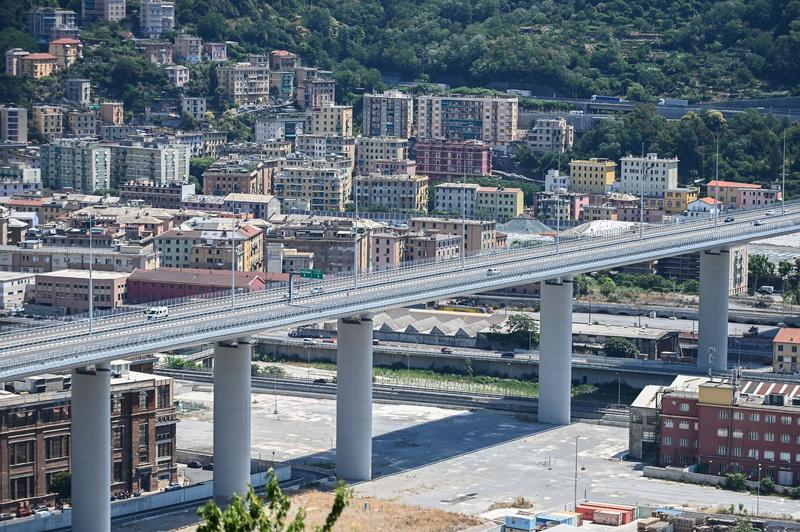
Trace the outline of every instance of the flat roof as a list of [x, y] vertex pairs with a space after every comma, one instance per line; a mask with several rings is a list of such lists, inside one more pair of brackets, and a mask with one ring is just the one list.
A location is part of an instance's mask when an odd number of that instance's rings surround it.
[[594, 336], [632, 338], [655, 340], [671, 335], [677, 335], [679, 331], [674, 331], [644, 327], [633, 327], [614, 325], [573, 323], [572, 328], [573, 334], [581, 334]]
[[35, 273], [23, 272], [0, 272], [0, 282], [5, 281], [9, 281], [26, 278], [35, 277], [36, 275]]
[[[60, 270], [36, 274], [37, 277], [55, 277], [62, 278], [66, 277], [78, 279], [89, 279], [89, 270], [66, 269], [64, 270]], [[126, 278], [131, 274], [120, 272], [98, 271], [96, 270], [91, 273], [94, 280], [109, 280], [124, 279]]]

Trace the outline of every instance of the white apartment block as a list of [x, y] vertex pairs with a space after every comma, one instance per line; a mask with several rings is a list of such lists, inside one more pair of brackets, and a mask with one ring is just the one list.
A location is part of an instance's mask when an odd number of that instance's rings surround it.
[[288, 160], [275, 178], [274, 187], [276, 195], [281, 199], [292, 198], [308, 200], [312, 210], [321, 210], [344, 211], [352, 190], [352, 177], [348, 162], [339, 157], [330, 157], [325, 159]]
[[189, 176], [190, 146], [175, 143], [143, 142], [131, 141], [123, 143], [111, 145], [111, 179], [112, 187], [116, 188], [121, 184], [133, 181], [140, 183], [151, 183], [157, 186], [163, 186], [172, 182], [186, 182]]
[[223, 91], [226, 98], [234, 104], [239, 105], [250, 103], [263, 103], [269, 101], [269, 65], [259, 65], [243, 62], [233, 65], [222, 65], [217, 67], [218, 85]]
[[91, 90], [90, 81], [87, 79], [68, 79], [65, 83], [65, 98], [70, 101], [85, 106], [91, 102]]
[[94, 141], [85, 139], [57, 139], [48, 144], [42, 145], [40, 150], [41, 156], [41, 174], [43, 186], [47, 188], [58, 189], [70, 188], [80, 192], [91, 193], [96, 190], [111, 188], [111, 149]]
[[358, 137], [355, 142], [356, 143], [355, 154], [356, 163], [355, 164], [357, 173], [362, 174], [370, 173], [375, 171], [375, 163], [379, 161], [398, 161], [408, 159], [408, 148], [409, 144], [408, 139], [403, 138], [385, 137]]
[[140, 7], [140, 31], [143, 36], [147, 38], [160, 38], [162, 34], [167, 33], [173, 30], [175, 26], [175, 3], [171, 1], [159, 0], [142, 0]]
[[395, 90], [380, 93], [364, 94], [363, 99], [363, 135], [367, 137], [380, 137], [389, 136], [409, 139], [412, 135], [413, 117], [413, 98], [409, 95]]
[[427, 95], [418, 97], [417, 114], [417, 139], [422, 140], [440, 139], [457, 140], [481, 140], [492, 145], [507, 144], [517, 140], [518, 106], [518, 98], [451, 96], [437, 96]]
[[377, 206], [390, 211], [410, 211], [427, 212], [428, 184], [429, 180], [427, 176], [402, 174], [394, 175], [371, 174], [353, 177], [354, 196], [359, 206], [365, 207], [372, 206]]
[[568, 191], [570, 188], [571, 180], [570, 176], [561, 174], [559, 170], [555, 169], [549, 169], [545, 176], [545, 185], [544, 192], [555, 192], [559, 189], [564, 189]]
[[331, 104], [310, 110], [308, 116], [305, 130], [307, 134], [314, 135], [324, 135], [348, 137], [353, 137], [353, 107], [345, 105], [335, 105]]
[[434, 203], [434, 210], [438, 212], [458, 213], [470, 218], [475, 215], [479, 185], [470, 183], [443, 183], [435, 186]]
[[10, 272], [0, 272], [0, 309], [6, 310], [23, 308], [25, 299], [26, 291], [35, 284], [35, 279], [36, 275], [32, 273]]
[[644, 157], [638, 157], [630, 155], [622, 158], [621, 163], [620, 183], [619, 192], [637, 195], [642, 194], [646, 197], [663, 197], [665, 190], [678, 188], [678, 166], [679, 160], [675, 158], [658, 158], [657, 153], [649, 153]]
[[165, 72], [168, 79], [171, 83], [177, 87], [181, 87], [188, 83], [190, 78], [190, 69], [182, 65], [170, 65], [165, 68]]
[[568, 124], [564, 118], [558, 118], [554, 119], [537, 119], [533, 127], [529, 132], [527, 138], [527, 144], [532, 150], [540, 152], [557, 152], [564, 153], [572, 148], [574, 141], [574, 126]]
[[202, 120], [207, 112], [207, 97], [201, 97], [181, 96], [181, 112], [192, 117], [194, 120]]
[[308, 117], [307, 113], [280, 113], [275, 115], [257, 118], [255, 128], [255, 137], [254, 139], [257, 144], [265, 144], [274, 140], [293, 140], [300, 136], [305, 134]]

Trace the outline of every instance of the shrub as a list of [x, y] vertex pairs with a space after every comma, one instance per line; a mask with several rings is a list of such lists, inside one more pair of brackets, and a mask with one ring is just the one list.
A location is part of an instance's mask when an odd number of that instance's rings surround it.
[[730, 473], [726, 475], [725, 486], [727, 489], [735, 491], [744, 491], [746, 488], [746, 479], [744, 475], [740, 473]]

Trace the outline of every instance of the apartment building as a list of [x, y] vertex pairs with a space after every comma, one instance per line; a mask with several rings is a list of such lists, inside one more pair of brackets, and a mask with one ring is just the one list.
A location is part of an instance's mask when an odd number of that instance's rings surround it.
[[432, 179], [452, 179], [465, 177], [481, 177], [490, 176], [492, 167], [491, 156], [491, 147], [486, 143], [479, 141], [419, 140], [416, 144], [416, 152], [417, 172], [428, 176]]
[[23, 308], [26, 295], [30, 295], [31, 289], [34, 285], [35, 281], [35, 275], [30, 273], [8, 272], [0, 272], [0, 309], [6, 310]]
[[460, 256], [461, 244], [461, 237], [455, 234], [440, 233], [418, 234], [411, 233], [407, 237], [405, 247], [405, 254], [404, 259], [407, 261], [443, 260], [455, 258]]
[[[86, 313], [89, 309], [89, 270], [66, 269], [36, 274], [34, 296], [35, 304], [50, 307], [61, 313], [68, 315]], [[93, 271], [92, 276], [94, 310], [106, 310], [116, 308], [124, 304], [126, 291], [125, 289], [128, 273], [101, 271]]]
[[668, 189], [664, 192], [663, 201], [663, 208], [666, 214], [679, 214], [687, 211], [689, 204], [690, 204], [698, 199], [698, 189], [694, 188], [674, 188], [672, 189]]
[[656, 153], [648, 153], [645, 157], [640, 157], [629, 155], [621, 159], [619, 192], [640, 195], [647, 197], [663, 197], [667, 190], [678, 188], [678, 158], [659, 158]]
[[292, 99], [294, 94], [294, 72], [290, 70], [288, 71], [280, 71], [270, 70], [269, 76], [270, 94], [280, 101], [287, 101]]
[[395, 137], [407, 139], [412, 136], [413, 116], [413, 96], [394, 90], [381, 93], [363, 94], [363, 121], [362, 134], [366, 137]]
[[765, 189], [760, 185], [745, 183], [716, 180], [711, 180], [707, 186], [707, 196], [715, 199], [721, 203], [723, 209], [730, 210], [754, 208], [772, 205], [781, 200], [781, 194], [779, 190]]
[[449, 235], [463, 236], [464, 251], [468, 254], [494, 249], [498, 247], [498, 240], [496, 230], [496, 222], [490, 221], [451, 219], [444, 219], [425, 217], [417, 217], [409, 219], [409, 230], [413, 232], [434, 233]]
[[319, 135], [303, 134], [295, 137], [295, 151], [311, 158], [324, 158], [330, 155], [338, 155], [343, 157], [350, 161], [350, 169], [354, 168], [355, 164], [356, 150], [356, 139], [352, 137], [346, 137], [335, 135]]
[[170, 182], [162, 185], [148, 182], [147, 183], [133, 182], [119, 184], [118, 188], [120, 201], [122, 203], [128, 203], [141, 202], [146, 205], [156, 208], [167, 209], [179, 209], [183, 207], [182, 201], [187, 197], [195, 193], [195, 188], [194, 184], [190, 184], [178, 182]]
[[41, 173], [41, 169], [31, 167], [23, 163], [18, 162], [0, 166], [0, 197], [7, 197], [17, 195], [32, 195], [42, 191]]
[[[370, 235], [370, 263], [369, 265], [372, 270], [383, 270], [396, 268], [402, 264], [405, 259], [407, 235], [384, 232], [375, 232]], [[456, 252], [460, 249], [460, 245], [456, 244]]]
[[280, 202], [277, 197], [267, 194], [230, 193], [224, 197], [224, 210], [228, 212], [247, 215], [251, 215], [256, 219], [268, 220], [272, 216], [281, 213]]
[[213, 293], [230, 292], [232, 282], [238, 291], [253, 292], [265, 289], [274, 281], [288, 281], [288, 276], [269, 274], [262, 272], [237, 271], [232, 275], [230, 271], [189, 268], [160, 268], [156, 270], [136, 270], [129, 276], [127, 284], [128, 302], [132, 304], [140, 304], [170, 299], [183, 298]]
[[195, 64], [202, 61], [203, 51], [203, 42], [201, 38], [197, 36], [188, 34], [182, 32], [175, 37], [173, 53], [175, 58], [190, 64]]
[[41, 146], [41, 174], [44, 187], [57, 190], [62, 189], [73, 189], [80, 192], [90, 193], [96, 190], [103, 190], [111, 188], [111, 164], [112, 150], [108, 147], [99, 145], [96, 141], [85, 139], [57, 139], [48, 144]]
[[311, 109], [307, 116], [306, 126], [305, 130], [308, 134], [315, 135], [319, 135], [353, 137], [353, 106], [329, 104], [321, 107], [316, 107]]
[[27, 118], [27, 109], [19, 107], [4, 106], [0, 104], [0, 141], [14, 143], [27, 144], [28, 131]]
[[227, 43], [223, 42], [208, 42], [203, 44], [203, 51], [208, 60], [214, 62], [222, 62], [227, 61]]
[[354, 196], [357, 203], [362, 209], [369, 207], [379, 207], [385, 211], [427, 212], [428, 190], [428, 177], [420, 175], [397, 175], [369, 174], [353, 177]]
[[275, 194], [281, 199], [292, 198], [309, 200], [312, 209], [321, 210], [344, 211], [352, 190], [352, 178], [350, 168], [350, 162], [342, 157], [330, 156], [325, 159], [293, 158], [288, 160], [275, 178], [274, 185]]
[[221, 65], [216, 68], [218, 83], [226, 99], [236, 105], [256, 103], [269, 103], [269, 66], [242, 62], [232, 65]]
[[170, 41], [158, 39], [150, 39], [146, 40], [142, 39], [137, 43], [137, 47], [151, 63], [161, 66], [165, 66], [173, 64], [173, 45]]
[[203, 97], [181, 96], [181, 113], [187, 115], [196, 120], [203, 120], [207, 111], [207, 98]]
[[441, 213], [448, 213], [462, 215], [470, 218], [474, 217], [476, 212], [477, 196], [479, 185], [471, 183], [461, 183], [447, 182], [439, 184], [434, 187], [434, 211]]
[[65, 99], [76, 104], [83, 106], [88, 106], [91, 101], [91, 87], [89, 79], [66, 79], [64, 89]]
[[188, 146], [164, 140], [148, 138], [124, 141], [109, 145], [111, 152], [111, 188], [118, 188], [120, 184], [132, 181], [162, 185], [175, 181], [184, 182], [188, 181], [189, 171], [190, 151]]
[[658, 437], [658, 465], [682, 467], [696, 465], [699, 471], [713, 475], [724, 476], [729, 473], [742, 473], [748, 480], [757, 481], [768, 477], [781, 486], [794, 486], [800, 484], [800, 398], [795, 393], [795, 387], [768, 382], [746, 381], [742, 384], [732, 382], [728, 379], [713, 379], [698, 385], [696, 390], [676, 391], [666, 390], [661, 394], [657, 433]]
[[0, 272], [27, 272], [38, 273], [64, 269], [89, 269], [90, 255], [93, 257], [94, 271], [131, 272], [136, 268], [151, 269], [157, 266], [158, 259], [152, 247], [142, 247], [137, 245], [119, 244], [103, 248], [95, 248], [91, 255], [88, 247], [70, 246], [45, 246], [36, 241], [21, 242], [19, 246], [13, 245], [0, 246]]
[[324, 77], [331, 72], [325, 72], [313, 67], [296, 67], [294, 70], [295, 96], [295, 102], [298, 108], [305, 110], [319, 108], [335, 104], [335, 80]]
[[[0, 484], [0, 512], [16, 512], [20, 506], [54, 505], [56, 496], [53, 485], [56, 475], [70, 470], [71, 442], [71, 376], [45, 374], [14, 381], [0, 398], [0, 448], [7, 450], [0, 461], [0, 477], [8, 480]], [[119, 360], [111, 362], [111, 447], [111, 455], [104, 458], [111, 461], [112, 481], [110, 493], [159, 491], [177, 480], [177, 468], [175, 431], [177, 422], [173, 401], [172, 378], [130, 371], [130, 361]]]
[[282, 71], [294, 70], [295, 68], [300, 67], [300, 57], [297, 55], [286, 50], [272, 50], [269, 55], [269, 63], [271, 70]]
[[140, 4], [140, 31], [143, 37], [155, 39], [161, 38], [163, 34], [171, 32], [175, 27], [175, 3], [171, 1], [161, 0], [142, 0]]
[[124, 121], [124, 104], [121, 102], [116, 102], [106, 101], [104, 102], [100, 102], [99, 107], [100, 116], [103, 122], [110, 125], [121, 126]]
[[221, 196], [232, 193], [257, 194], [261, 195], [269, 193], [272, 187], [271, 179], [273, 175], [268, 166], [262, 161], [230, 155], [216, 160], [203, 174], [203, 194]]
[[31, 109], [32, 118], [31, 123], [32, 129], [40, 135], [50, 140], [63, 136], [63, 110], [61, 107], [48, 105], [34, 105]]
[[30, 52], [21, 48], [11, 48], [5, 52], [5, 73], [9, 76], [15, 77], [23, 75], [22, 74], [21, 58], [30, 54]]
[[558, 169], [549, 169], [545, 176], [545, 183], [544, 192], [555, 192], [560, 189], [569, 190], [571, 183], [571, 179], [569, 175], [562, 175]]
[[98, 116], [96, 112], [92, 110], [71, 110], [66, 113], [68, 134], [72, 137], [80, 138], [87, 137], [95, 137], [97, 133]]
[[[583, 219], [583, 210], [590, 204], [590, 195], [583, 193], [578, 193], [570, 192], [566, 193], [540, 192], [534, 197], [534, 213], [537, 219], [546, 220], [550, 223], [560, 220], [562, 221], [577, 220]], [[595, 215], [599, 211], [593, 211], [591, 215]]]
[[39, 7], [29, 11], [28, 22], [29, 32], [39, 44], [44, 44], [55, 38], [58, 31], [73, 31], [77, 30], [76, 21], [76, 13], [71, 10], [63, 9], [52, 7]]
[[509, 98], [456, 96], [439, 96], [428, 95], [418, 97], [417, 112], [417, 136], [419, 140], [443, 139], [452, 140], [480, 140], [492, 145], [507, 144], [517, 140], [518, 102], [517, 97]]
[[171, 65], [164, 68], [168, 80], [177, 87], [181, 87], [189, 82], [190, 74], [190, 69], [182, 65]]
[[209, 128], [202, 128], [204, 129], [192, 131], [178, 131], [166, 137], [170, 141], [180, 145], [184, 145], [189, 148], [191, 157], [218, 157], [220, 152], [227, 146], [227, 132], [214, 130]]
[[572, 148], [574, 141], [574, 126], [568, 124], [564, 118], [557, 118], [553, 119], [537, 119], [528, 133], [527, 140], [527, 144], [532, 150], [540, 152], [553, 152], [564, 153]]
[[569, 191], [577, 193], [595, 195], [604, 195], [610, 192], [615, 180], [616, 170], [616, 162], [607, 159], [597, 158], [591, 158], [587, 160], [573, 160], [569, 163], [570, 169], [570, 186]]
[[272, 160], [279, 160], [286, 159], [292, 151], [292, 142], [285, 140], [271, 140], [261, 143], [247, 143], [227, 144], [225, 150], [228, 155], [237, 155], [244, 158], [248, 158], [259, 159], [265, 162]]
[[800, 372], [800, 329], [788, 327], [781, 327], [772, 341], [773, 351], [773, 373], [780, 374], [795, 374]]
[[126, 0], [82, 0], [82, 14], [81, 19], [84, 24], [97, 21], [106, 22], [118, 22], [125, 18], [126, 14]]
[[372, 173], [376, 171], [376, 164], [381, 161], [392, 161], [407, 160], [409, 155], [409, 144], [408, 139], [393, 137], [382, 136], [380, 137], [358, 137], [355, 141], [355, 167], [356, 173], [363, 174]]
[[478, 188], [475, 203], [475, 212], [477, 216], [485, 219], [496, 220], [499, 224], [515, 218], [524, 213], [524, 194], [522, 190], [518, 188], [504, 187], [492, 187], [482, 186]]
[[20, 58], [20, 75], [38, 79], [48, 77], [58, 69], [58, 58], [50, 53], [31, 53]]
[[307, 131], [306, 124], [308, 117], [307, 113], [279, 113], [268, 116], [260, 117], [256, 119], [255, 133], [255, 143], [262, 144], [277, 140], [283, 140], [294, 141], [298, 136], [302, 135]]
[[56, 70], [66, 69], [73, 65], [78, 59], [82, 58], [82, 52], [83, 46], [80, 40], [68, 37], [63, 37], [49, 42], [48, 47], [49, 54], [56, 58]]
[[[263, 233], [261, 228], [234, 218], [193, 218], [155, 238], [155, 244], [161, 258], [161, 266], [173, 268], [193, 268], [244, 271], [263, 271]], [[235, 242], [235, 254], [232, 254], [232, 242]], [[233, 267], [231, 263], [232, 257], [235, 262]]]

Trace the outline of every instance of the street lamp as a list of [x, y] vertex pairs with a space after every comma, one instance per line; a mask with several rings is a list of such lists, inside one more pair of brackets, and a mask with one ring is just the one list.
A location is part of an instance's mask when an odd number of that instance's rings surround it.
[[236, 219], [232, 217], [231, 240], [231, 309], [233, 310], [235, 307], [235, 301], [236, 257], [235, 232], [236, 230]]
[[758, 517], [760, 513], [760, 493], [761, 471], [761, 466], [762, 465], [758, 464], [757, 489], [757, 498], [756, 517]]
[[781, 200], [782, 214], [785, 214], [785, 181], [786, 159], [786, 130], [784, 127], [783, 136], [783, 150], [782, 171], [781, 194]]
[[577, 509], [577, 495], [578, 473], [578, 443], [580, 436], [575, 436], [575, 455], [574, 478], [574, 501], [573, 510]]
[[467, 171], [466, 166], [466, 158], [467, 152], [465, 148], [462, 161], [462, 187], [461, 191], [462, 205], [462, 232], [461, 255], [461, 270], [465, 270], [465, 258], [467, 247], [467, 240], [466, 201], [466, 196], [467, 192], [466, 187], [466, 175]]
[[615, 372], [616, 378], [617, 376], [618, 392], [618, 398], [617, 405], [621, 405], [621, 381], [620, 374], [619, 372]]
[[566, 189], [560, 187], [556, 189], [556, 207], [557, 215], [556, 238], [556, 254], [560, 254], [560, 214], [561, 210], [560, 205], [560, 195], [567, 192]]
[[90, 262], [89, 267], [89, 284], [88, 288], [89, 310], [89, 314], [88, 331], [89, 335], [93, 335], [93, 314], [94, 310], [93, 297], [93, 240], [94, 218], [94, 214], [93, 210], [90, 210], [89, 217], [89, 258]]

